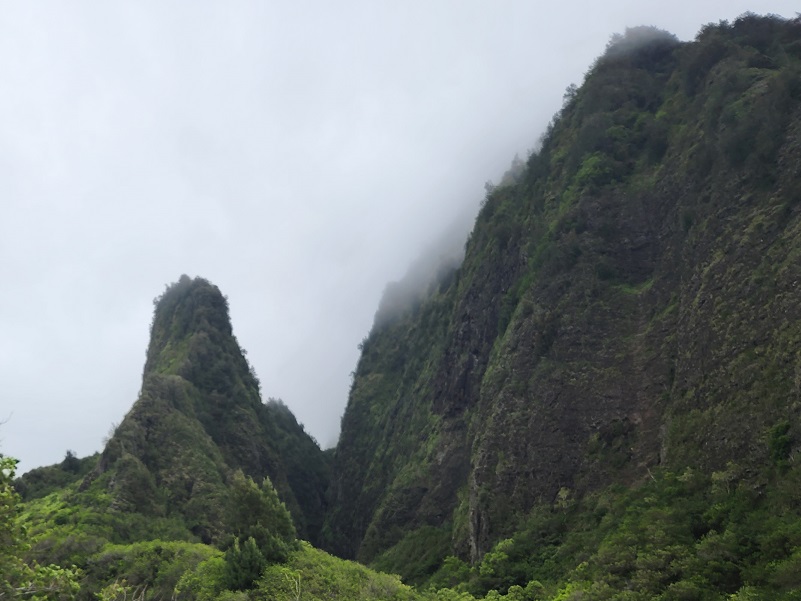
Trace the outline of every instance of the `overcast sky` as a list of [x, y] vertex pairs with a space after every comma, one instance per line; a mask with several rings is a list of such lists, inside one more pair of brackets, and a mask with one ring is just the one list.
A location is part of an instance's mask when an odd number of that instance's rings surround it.
[[360, 340], [367, 334], [386, 282], [400, 278], [414, 258], [460, 215], [474, 215], [486, 180], [498, 180], [517, 152], [523, 158], [540, 136], [570, 83], [577, 83], [612, 34], [637, 25], [655, 25], [690, 40], [704, 23], [734, 18], [746, 10], [794, 17], [795, 2], [718, 0], [533, 2], [518, 0], [160, 1], [104, 2], [0, 1], [0, 283], [0, 453], [20, 458], [22, 471], [61, 460], [68, 448], [83, 456], [99, 450], [111, 424], [120, 422], [138, 396], [154, 297], [182, 274], [207, 277], [229, 297], [234, 331], [260, 377], [264, 396], [282, 398], [324, 447], [335, 443]]

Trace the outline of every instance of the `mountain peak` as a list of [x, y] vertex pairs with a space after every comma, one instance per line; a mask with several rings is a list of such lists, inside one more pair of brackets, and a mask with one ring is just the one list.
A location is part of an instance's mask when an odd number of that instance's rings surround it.
[[187, 341], [192, 337], [203, 334], [214, 342], [221, 342], [233, 336], [228, 307], [227, 299], [217, 287], [204, 278], [198, 277], [192, 279], [183, 274], [178, 281], [168, 286], [163, 294], [154, 299], [155, 310], [151, 330], [151, 337], [144, 373], [160, 372], [175, 373], [179, 375], [186, 359]]
[[[316, 535], [327, 471], [321, 451], [287, 409], [261, 402], [259, 383], [233, 333], [226, 298], [209, 280], [183, 276], [156, 299], [150, 340], [139, 398], [108, 441], [96, 471], [83, 483], [86, 488], [107, 471], [115, 475], [107, 480], [118, 507], [149, 516], [180, 514], [193, 534], [213, 541], [224, 528], [224, 518], [216, 505], [208, 505], [208, 498], [224, 495], [232, 473], [239, 470], [253, 479], [269, 478], [292, 513], [299, 531], [310, 539]], [[148, 489], [146, 496], [137, 492]]]

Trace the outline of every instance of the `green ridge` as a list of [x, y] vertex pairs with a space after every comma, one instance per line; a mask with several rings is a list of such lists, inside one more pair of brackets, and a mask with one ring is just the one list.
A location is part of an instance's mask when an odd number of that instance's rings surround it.
[[[281, 402], [261, 402], [258, 382], [232, 334], [225, 297], [208, 281], [183, 277], [157, 300], [140, 397], [99, 456], [32, 471], [12, 485], [13, 462], [0, 457], [0, 565], [8, 573], [0, 597], [29, 586], [31, 598], [253, 600], [386, 599], [430, 601], [801, 600], [801, 430], [801, 305], [798, 293], [801, 265], [801, 21], [747, 14], [730, 24], [707, 25], [689, 44], [655, 28], [635, 28], [613, 38], [580, 87], [570, 87], [538, 150], [524, 163], [517, 159], [498, 187], [490, 187], [458, 268], [450, 261], [418, 290], [408, 281], [389, 287], [362, 348], [336, 450], [323, 454]], [[318, 551], [299, 536], [385, 573]]]
[[[375, 327], [364, 342], [335, 457], [327, 529], [327, 548], [398, 573], [415, 584], [455, 582], [439, 575], [447, 564], [477, 571], [503, 539], [524, 540], [528, 520], [568, 501], [575, 513], [548, 538], [559, 559], [544, 571], [534, 565], [545, 550], [535, 545], [518, 575], [496, 581], [470, 576], [476, 595], [541, 578], [543, 585], [565, 578], [606, 545], [599, 529], [583, 553], [565, 548], [590, 512], [596, 495], [640, 495], [657, 477], [673, 478], [689, 469], [708, 478], [701, 494], [711, 496], [709, 475], [725, 473], [732, 461], [746, 488], [772, 490], [781, 484], [770, 449], [777, 448], [791, 470], [798, 447], [800, 310], [797, 300], [801, 145], [801, 22], [746, 14], [735, 22], [706, 26], [690, 44], [654, 28], [636, 28], [614, 38], [578, 88], [569, 90], [538, 151], [489, 192], [467, 244], [463, 265], [417, 306], [384, 327]], [[692, 570], [678, 571], [626, 598], [718, 598], [706, 595], [763, 586], [768, 580], [749, 580], [744, 567], [725, 587], [707, 581], [693, 593], [667, 592], [673, 583], [702, 578]], [[522, 598], [614, 598], [624, 587], [639, 590], [633, 575], [609, 580], [595, 563], [588, 578], [610, 583], [607, 592], [568, 592], [526, 593]], [[733, 563], [764, 560], [730, 548]], [[746, 509], [759, 516], [772, 502], [758, 501]], [[689, 554], [700, 541], [675, 540]], [[609, 527], [628, 532], [624, 517]], [[779, 562], [793, 557], [795, 540]], [[797, 516], [791, 504], [775, 509]], [[677, 511], [662, 500], [664, 511]]]

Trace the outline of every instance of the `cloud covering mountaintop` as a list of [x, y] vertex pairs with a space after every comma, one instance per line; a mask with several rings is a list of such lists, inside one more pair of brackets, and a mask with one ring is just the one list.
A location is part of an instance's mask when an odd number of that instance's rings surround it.
[[0, 231], [0, 277], [6, 286], [0, 302], [0, 376], [5, 386], [0, 408], [0, 452], [21, 458], [23, 470], [60, 460], [68, 448], [83, 456], [98, 449], [112, 422], [119, 422], [137, 396], [154, 297], [183, 273], [209, 278], [229, 297], [234, 330], [259, 375], [265, 396], [280, 397], [325, 447], [335, 442], [360, 339], [368, 332], [386, 282], [399, 279], [411, 262], [461, 215], [476, 212], [486, 180], [501, 177], [514, 155], [534, 146], [570, 83], [578, 81], [613, 33], [635, 25], [655, 25], [688, 40], [706, 22], [733, 18], [748, 9], [791, 16], [795, 7], [785, 0], [757, 6], [743, 2], [610, 3], [569, 2], [549, 7], [511, 0], [499, 3], [445, 1], [434, 3], [307, 2], [167, 3], [28, 3], [6, 6], [0, 32], [0, 175], [3, 185]]

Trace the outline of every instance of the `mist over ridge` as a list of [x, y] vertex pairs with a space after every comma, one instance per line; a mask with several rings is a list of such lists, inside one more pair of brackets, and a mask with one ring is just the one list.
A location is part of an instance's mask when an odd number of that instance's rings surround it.
[[[328, 543], [339, 553], [424, 582], [449, 553], [474, 566], [507, 557], [507, 537], [534, 515], [516, 550], [521, 563], [533, 552], [540, 522], [570, 506], [603, 502], [602, 496], [660, 481], [654, 473], [722, 473], [736, 465], [745, 483], [757, 472], [773, 482], [774, 464], [800, 452], [794, 421], [799, 405], [792, 374], [799, 369], [796, 347], [799, 307], [792, 288], [800, 266], [794, 258], [799, 229], [798, 154], [801, 53], [798, 42], [801, 20], [746, 14], [734, 21], [708, 24], [691, 43], [654, 28], [633, 28], [612, 39], [579, 86], [569, 88], [537, 151], [487, 192], [456, 276], [425, 290], [431, 272], [389, 290], [381, 321], [364, 341], [334, 461]], [[539, 572], [533, 567], [504, 581], [523, 586]], [[432, 552], [426, 559], [411, 560], [424, 544]], [[498, 581], [487, 573], [482, 595]], [[771, 455], [771, 439], [782, 451]], [[599, 558], [599, 575], [609, 567]]]
[[[398, 279], [464, 207], [475, 208], [487, 179], [499, 179], [515, 152], [525, 156], [560, 105], [564, 88], [578, 82], [614, 32], [649, 22], [690, 40], [701, 24], [734, 17], [751, 7], [744, 1], [671, 4], [562, 4], [548, 12], [530, 2], [512, 1], [499, 11], [479, 1], [372, 6], [350, 1], [329, 7], [245, 1], [234, 6], [208, 6], [188, 20], [179, 7], [145, 1], [134, 6], [96, 5], [81, 0], [70, 5], [27, 3], [9, 7], [1, 28], [0, 74], [7, 83], [0, 105], [6, 219], [2, 225], [0, 274], [9, 287], [0, 302], [0, 376], [8, 388], [0, 418], [9, 420], [2, 433], [2, 452], [20, 457], [22, 470], [63, 460], [67, 448], [82, 456], [98, 451], [105, 434], [136, 398], [152, 308], [150, 297], [182, 272], [207, 277], [229, 295], [236, 332], [269, 397], [281, 398], [324, 447], [335, 442], [360, 342], [371, 329], [386, 282]], [[792, 16], [795, 6], [780, 0], [770, 10]]]
[[[369, 319], [352, 287], [341, 289], [349, 262], [317, 272], [284, 262], [289, 278], [265, 297], [235, 287], [251, 280], [182, 276], [155, 299], [144, 368], [136, 400], [96, 454], [81, 458], [69, 451], [61, 462], [14, 477], [15, 460], [0, 456], [0, 538], [9, 542], [0, 551], [0, 596], [43, 596], [54, 601], [108, 599], [375, 601], [797, 601], [801, 579], [801, 300], [801, 18], [747, 15], [707, 24], [688, 42], [655, 27], [630, 27], [612, 37], [579, 84], [569, 86], [537, 145], [494, 182], [489, 180], [474, 219], [466, 210], [443, 235], [434, 235], [448, 201], [430, 204], [430, 214], [411, 219], [405, 246], [427, 249], [388, 285], [358, 350], [336, 448], [324, 451], [273, 389], [299, 373], [318, 395], [310, 407], [321, 415], [335, 408], [323, 369], [328, 320], [347, 333], [350, 314]], [[255, 303], [258, 316], [273, 312], [295, 329], [295, 351], [282, 336], [271, 337], [288, 372], [265, 378], [257, 358], [242, 348], [236, 298]], [[410, 174], [398, 161], [369, 206], [381, 219], [338, 223], [310, 201], [303, 209], [324, 228], [360, 225], [377, 247], [349, 237], [355, 260], [365, 248], [381, 253], [381, 234], [404, 226], [392, 218], [412, 205], [392, 204], [394, 184]], [[283, 252], [318, 250], [321, 264], [337, 252], [337, 239], [298, 237]], [[247, 256], [236, 257], [253, 280], [266, 275]], [[244, 341], [261, 340], [267, 330], [245, 328]], [[296, 303], [306, 289], [319, 295], [315, 305]]]

